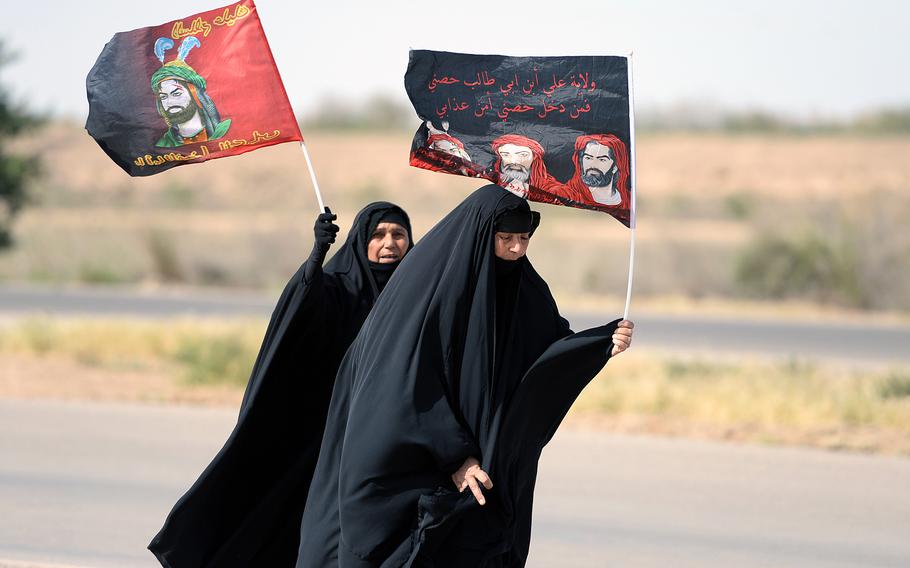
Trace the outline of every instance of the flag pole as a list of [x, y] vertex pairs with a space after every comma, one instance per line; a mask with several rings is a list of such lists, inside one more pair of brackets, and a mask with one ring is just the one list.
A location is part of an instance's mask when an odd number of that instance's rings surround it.
[[630, 218], [630, 248], [627, 290], [623, 319], [628, 319], [630, 309], [634, 270], [635, 246], [636, 214], [636, 199], [637, 193], [636, 178], [635, 114], [634, 116], [632, 57], [632, 52], [627, 56], [630, 129]]
[[305, 142], [301, 141], [300, 145], [305, 158], [315, 194], [318, 202], [320, 213], [324, 212], [325, 208], [323, 200], [313, 166], [306, 146]]

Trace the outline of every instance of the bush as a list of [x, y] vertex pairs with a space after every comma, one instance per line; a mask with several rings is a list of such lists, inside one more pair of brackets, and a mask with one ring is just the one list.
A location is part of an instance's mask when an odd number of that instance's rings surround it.
[[738, 259], [735, 277], [737, 284], [746, 295], [762, 298], [781, 299], [805, 299], [825, 303], [832, 303], [854, 307], [867, 307], [868, 301], [859, 283], [859, 264], [857, 256], [851, 243], [841, 243], [836, 245], [814, 233], [809, 233], [796, 237], [765, 236], [746, 248]]
[[[0, 82], [0, 249], [8, 248], [13, 244], [12, 227], [14, 218], [29, 201], [28, 184], [41, 174], [41, 163], [38, 156], [22, 156], [8, 152], [4, 146], [9, 141], [26, 130], [40, 125], [43, 119], [30, 113], [19, 105], [14, 103], [5, 85]], [[12, 55], [0, 40], [0, 70], [13, 59]]]
[[101, 263], [83, 262], [79, 268], [79, 280], [84, 283], [89, 284], [116, 284], [134, 281], [134, 278], [129, 275], [121, 273], [109, 265]]
[[156, 278], [163, 282], [182, 282], [186, 280], [184, 272], [179, 260], [176, 248], [171, 238], [161, 232], [155, 231], [148, 234], [146, 241], [148, 251], [151, 258], [154, 272]]
[[46, 355], [53, 351], [60, 341], [60, 335], [58, 330], [49, 320], [41, 318], [27, 320], [20, 326], [20, 335], [25, 345], [26, 349], [37, 355], [42, 356]]
[[217, 337], [184, 337], [173, 355], [174, 359], [185, 367], [185, 379], [189, 384], [216, 384], [243, 385], [247, 382], [256, 354], [241, 337], [232, 335]]
[[754, 213], [756, 206], [756, 199], [754, 194], [743, 192], [727, 195], [724, 199], [723, 203], [724, 209], [728, 216], [740, 221], [749, 219]]
[[759, 236], [737, 253], [733, 281], [741, 294], [764, 299], [797, 299], [864, 309], [906, 310], [910, 304], [910, 233], [906, 230], [906, 222], [910, 215], [910, 199], [905, 194], [874, 190], [846, 203], [817, 203], [811, 207], [793, 208], [768, 208], [758, 211], [755, 228]]
[[194, 189], [181, 183], [172, 181], [163, 188], [160, 194], [160, 201], [164, 206], [177, 209], [186, 209], [192, 207], [195, 203], [197, 195]]
[[903, 374], [894, 372], [883, 379], [879, 385], [878, 391], [881, 399], [901, 399], [910, 397], [910, 374]]

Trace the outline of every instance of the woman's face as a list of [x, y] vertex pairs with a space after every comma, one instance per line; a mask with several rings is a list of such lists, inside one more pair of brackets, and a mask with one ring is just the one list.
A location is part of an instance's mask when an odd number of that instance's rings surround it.
[[498, 258], [509, 261], [514, 261], [519, 259], [526, 254], [530, 238], [530, 233], [518, 233], [496, 232], [494, 236], [495, 254]]
[[407, 230], [399, 224], [390, 222], [380, 222], [371, 236], [367, 250], [367, 257], [371, 262], [382, 263], [390, 263], [400, 261], [410, 246], [410, 242]]

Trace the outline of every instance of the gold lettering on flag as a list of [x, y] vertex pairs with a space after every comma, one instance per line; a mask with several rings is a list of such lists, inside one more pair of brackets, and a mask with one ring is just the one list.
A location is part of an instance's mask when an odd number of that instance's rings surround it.
[[206, 145], [201, 145], [199, 150], [194, 150], [188, 153], [183, 153], [173, 152], [166, 154], [155, 156], [148, 154], [144, 156], [136, 158], [133, 163], [137, 166], [159, 166], [169, 162], [180, 161], [184, 161], [203, 158], [209, 155], [209, 151]]
[[200, 17], [195, 18], [189, 28], [185, 27], [182, 21], [175, 22], [172, 31], [171, 35], [173, 39], [178, 39], [189, 36], [196, 35], [201, 33], [204, 38], [208, 36], [212, 28], [211, 24], [209, 23], [200, 16]]
[[264, 141], [268, 141], [278, 137], [280, 134], [280, 130], [275, 130], [270, 133], [261, 133], [257, 130], [254, 130], [251, 135], [251, 139], [247, 140], [243, 139], [236, 139], [219, 142], [219, 150], [227, 150], [235, 147], [247, 145], [254, 145]]
[[245, 17], [251, 13], [251, 10], [246, 6], [242, 4], [237, 4], [233, 14], [230, 14], [230, 9], [225, 7], [223, 14], [215, 17], [213, 21], [215, 25], [225, 25], [229, 27], [234, 25], [236, 21]]

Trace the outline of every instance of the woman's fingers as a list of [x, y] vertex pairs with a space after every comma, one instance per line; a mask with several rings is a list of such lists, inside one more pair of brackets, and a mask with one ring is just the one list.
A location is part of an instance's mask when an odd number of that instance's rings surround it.
[[451, 476], [452, 481], [460, 493], [469, 487], [477, 502], [481, 505], [485, 505], [485, 499], [481, 489], [481, 485], [487, 489], [491, 489], [493, 485], [489, 475], [480, 468], [478, 463], [474, 458], [469, 458], [461, 468]]
[[479, 486], [474, 476], [467, 476], [467, 481], [470, 488], [475, 498], [480, 505], [485, 505], [485, 499]]
[[626, 350], [630, 347], [633, 333], [634, 323], [628, 320], [621, 320], [618, 324], [612, 336], [613, 347], [611, 355], [616, 355]]
[[487, 473], [482, 470], [478, 468], [475, 474], [475, 478], [487, 489], [491, 489], [493, 485], [491, 480]]

